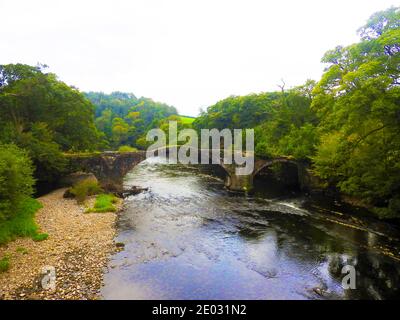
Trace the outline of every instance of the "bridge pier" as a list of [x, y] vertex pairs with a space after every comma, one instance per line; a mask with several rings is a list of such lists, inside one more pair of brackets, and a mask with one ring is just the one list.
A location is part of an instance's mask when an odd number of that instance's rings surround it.
[[226, 173], [225, 185], [229, 190], [243, 192], [247, 192], [252, 190], [253, 188], [253, 174], [245, 175], [237, 175], [236, 173], [237, 165], [233, 164], [227, 164], [221, 163], [221, 165], [224, 169]]
[[253, 188], [253, 176], [252, 174], [248, 175], [237, 175], [234, 173], [232, 174], [228, 174], [225, 182], [225, 186], [230, 190], [234, 191], [247, 192], [252, 190]]

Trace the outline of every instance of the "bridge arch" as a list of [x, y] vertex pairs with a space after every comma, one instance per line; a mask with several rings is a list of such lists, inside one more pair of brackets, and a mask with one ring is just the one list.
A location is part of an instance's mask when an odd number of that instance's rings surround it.
[[[304, 178], [306, 170], [306, 164], [301, 161], [296, 160], [291, 158], [283, 157], [272, 159], [258, 159], [253, 174], [254, 181], [258, 186], [265, 185], [264, 182], [270, 179], [277, 182], [285, 189], [289, 188], [290, 190], [297, 191], [303, 190], [305, 186], [304, 184], [305, 182]], [[283, 164], [278, 171], [272, 170], [265, 170], [271, 167], [276, 164]]]
[[278, 157], [280, 158], [276, 158], [267, 160], [259, 159], [255, 161], [255, 167], [253, 173], [253, 177], [257, 176], [262, 170], [274, 164], [279, 163], [291, 164], [297, 166], [295, 167], [299, 167], [299, 162], [295, 160], [289, 158], [283, 157]]

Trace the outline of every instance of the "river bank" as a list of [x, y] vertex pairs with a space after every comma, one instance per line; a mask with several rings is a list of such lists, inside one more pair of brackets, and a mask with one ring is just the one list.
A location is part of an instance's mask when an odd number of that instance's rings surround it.
[[[114, 241], [115, 231], [116, 213], [85, 213], [85, 206], [77, 204], [75, 200], [62, 198], [66, 189], [59, 189], [37, 199], [44, 205], [36, 214], [36, 221], [42, 232], [48, 233], [48, 239], [41, 242], [35, 242], [29, 238], [21, 238], [0, 247], [0, 256], [9, 255], [11, 263], [10, 268], [7, 272], [0, 273], [0, 299], [97, 299], [102, 282], [103, 273], [111, 253], [117, 251]], [[56, 272], [56, 285], [55, 290], [43, 290], [41, 283], [43, 277], [42, 270], [46, 267], [54, 267]], [[95, 199], [89, 199], [85, 205], [92, 205]], [[117, 205], [120, 210], [122, 201]]]

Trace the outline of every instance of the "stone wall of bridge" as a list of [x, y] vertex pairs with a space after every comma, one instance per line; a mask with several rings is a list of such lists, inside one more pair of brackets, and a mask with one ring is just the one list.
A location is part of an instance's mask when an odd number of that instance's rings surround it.
[[145, 160], [146, 156], [146, 151], [137, 151], [133, 152], [126, 152], [122, 153], [116, 152], [108, 152], [85, 155], [68, 155], [69, 165], [69, 171], [72, 172], [80, 171], [93, 173], [103, 186], [112, 184], [121, 187], [123, 177], [136, 165]]
[[[70, 172], [80, 171], [93, 173], [103, 186], [112, 185], [122, 187], [122, 181], [124, 176], [135, 166], [146, 159], [146, 151], [137, 151], [124, 153], [116, 152], [108, 152], [85, 155], [68, 155]], [[222, 160], [219, 164], [226, 173], [225, 182], [225, 186], [229, 189], [233, 191], [247, 192], [253, 190], [253, 180], [262, 170], [276, 163], [282, 163], [295, 165], [297, 169], [298, 179], [300, 189], [306, 191], [314, 190], [321, 187], [321, 182], [312, 173], [307, 163], [298, 161], [285, 157], [278, 157], [280, 158], [268, 159], [254, 158], [254, 169], [251, 175], [237, 175], [236, 170], [237, 166], [234, 164], [224, 164]]]

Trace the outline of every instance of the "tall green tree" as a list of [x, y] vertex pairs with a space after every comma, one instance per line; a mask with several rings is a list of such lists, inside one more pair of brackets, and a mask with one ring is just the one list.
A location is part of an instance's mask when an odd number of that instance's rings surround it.
[[383, 215], [389, 216], [400, 213], [400, 42], [400, 8], [392, 8], [374, 14], [360, 30], [361, 41], [348, 47], [338, 47], [326, 53], [323, 60], [328, 66], [322, 78], [314, 89], [312, 107], [318, 115], [321, 122], [319, 128], [322, 138], [315, 159], [315, 171], [321, 176], [336, 184], [344, 192], [361, 198], [378, 207], [377, 211]]
[[31, 130], [32, 125], [38, 122], [47, 123], [48, 129], [53, 132], [55, 141], [64, 150], [82, 150], [95, 148], [98, 140], [98, 133], [94, 124], [94, 107], [77, 89], [73, 88], [58, 80], [54, 74], [43, 72], [42, 66], [34, 67], [23, 65], [1, 65], [0, 70], [0, 118], [3, 123], [12, 123], [17, 133], [23, 133]]

